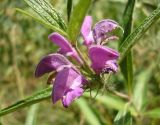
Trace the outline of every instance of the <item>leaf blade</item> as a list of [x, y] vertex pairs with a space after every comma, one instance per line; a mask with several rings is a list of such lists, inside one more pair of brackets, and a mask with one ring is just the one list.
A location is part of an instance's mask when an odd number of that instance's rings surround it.
[[83, 22], [83, 20], [86, 14], [91, 2], [91, 0], [79, 0], [78, 4], [77, 4], [72, 13], [70, 21], [68, 27], [68, 34], [71, 41], [72, 42], [76, 41], [76, 39], [79, 34], [81, 26]]
[[151, 118], [155, 118], [159, 119], [160, 117], [160, 108], [156, 108], [154, 109], [153, 109], [144, 113], [144, 115]]
[[40, 104], [35, 104], [33, 105], [32, 105], [28, 111], [27, 117], [25, 123], [25, 125], [36, 125], [37, 113], [38, 113], [39, 105]]
[[[105, 95], [102, 95], [104, 96], [98, 95], [97, 96], [95, 99], [100, 102], [104, 104], [107, 108], [112, 108], [116, 110], [120, 110], [124, 109], [125, 104], [126, 103], [119, 98], [114, 96], [113, 96], [109, 94]], [[89, 97], [90, 97], [90, 93], [85, 93], [84, 96]], [[92, 92], [93, 95], [96, 95], [96, 92]]]
[[137, 82], [134, 88], [133, 101], [133, 102], [136, 106], [136, 107], [140, 112], [142, 108], [144, 104], [145, 99], [144, 101], [144, 99], [148, 97], [146, 97], [147, 89], [147, 84], [151, 77], [152, 77], [151, 73], [152, 74], [153, 69], [155, 66], [155, 65], [153, 62], [152, 65], [147, 69], [141, 72], [137, 77]]
[[23, 0], [40, 16], [44, 21], [45, 21], [50, 24], [59, 28], [60, 28], [65, 31], [66, 30], [66, 26], [63, 20], [58, 12], [54, 9], [50, 3], [45, 0]]
[[70, 17], [72, 9], [72, 2], [73, 4], [72, 0], [67, 0], [67, 17], [69, 22], [70, 18]]
[[141, 23], [139, 27], [138, 27], [127, 37], [123, 43], [119, 48], [119, 51], [121, 55], [121, 57], [119, 61], [120, 62], [121, 62], [128, 52], [133, 46], [143, 35], [148, 29], [151, 25], [159, 19], [160, 15], [160, 7], [159, 7], [151, 13], [150, 16], [149, 16]]
[[58, 32], [64, 36], [67, 36], [66, 32], [65, 32], [57, 27], [52, 25], [49, 23], [48, 23], [41, 19], [35, 16], [30, 14], [30, 13], [19, 8], [16, 8], [16, 12], [17, 11], [31, 17], [36, 21], [43, 25], [47, 28], [52, 29], [54, 31]]
[[131, 112], [119, 111], [116, 117], [115, 116], [114, 124], [112, 125], [132, 125], [132, 117], [130, 113]]
[[101, 125], [98, 119], [90, 107], [87, 103], [87, 101], [83, 98], [81, 98], [77, 100], [76, 103], [78, 105], [82, 112], [84, 114], [86, 119], [90, 125]]
[[[129, 51], [128, 53], [121, 63], [120, 62], [121, 71], [126, 81], [128, 92], [131, 96], [132, 92], [133, 76], [133, 71], [132, 56], [132, 51]], [[120, 47], [121, 43], [122, 45], [127, 36], [131, 33], [132, 23], [133, 9], [134, 11], [135, 0], [128, 0], [125, 11], [124, 12], [124, 30], [125, 28], [123, 38], [119, 45]]]
[[0, 117], [4, 115], [8, 114], [17, 110], [33, 104], [37, 103], [50, 98], [51, 96], [51, 92], [52, 88], [50, 87], [48, 88], [43, 90], [31, 96], [28, 96], [30, 97], [24, 99], [17, 102], [12, 105], [8, 106], [8, 107], [1, 110], [0, 111]]

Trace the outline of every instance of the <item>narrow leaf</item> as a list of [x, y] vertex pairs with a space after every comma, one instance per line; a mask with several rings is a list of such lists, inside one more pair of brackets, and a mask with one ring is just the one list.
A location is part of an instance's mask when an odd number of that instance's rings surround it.
[[120, 45], [119, 50], [119, 51], [121, 54], [120, 62], [122, 61], [125, 56], [126, 56], [128, 52], [131, 48], [138, 40], [139, 39], [140, 39], [150, 26], [153, 24], [159, 19], [160, 15], [160, 7], [159, 7], [151, 13], [150, 16], [147, 17], [142, 23], [143, 24], [139, 24], [141, 25], [132, 32], [134, 33], [132, 33], [127, 37], [123, 43], [123, 44]]
[[90, 125], [101, 125], [98, 119], [90, 107], [87, 103], [87, 101], [83, 98], [81, 98], [77, 100], [76, 103], [78, 105], [86, 119]]
[[28, 114], [26, 120], [25, 125], [36, 125], [37, 113], [38, 113], [39, 105], [40, 104], [35, 104], [33, 105], [32, 105], [28, 111]]
[[72, 0], [67, 0], [67, 12], [68, 22], [70, 19], [70, 17], [72, 9]]
[[39, 102], [50, 98], [51, 96], [51, 92], [52, 88], [49, 87], [49, 88], [43, 90], [25, 99], [21, 100], [10, 106], [1, 110], [0, 111], [0, 116], [2, 116], [8, 114], [17, 110], [25, 107]]
[[[133, 75], [133, 69], [132, 58], [132, 54], [131, 49], [123, 60], [120, 65], [121, 69], [122, 72], [127, 84], [128, 92], [131, 96], [132, 91]], [[135, 0], [128, 0], [125, 11], [124, 12], [124, 35], [122, 40], [119, 45], [123, 44], [123, 43], [127, 36], [131, 33], [132, 23], [132, 18], [135, 2]]]
[[64, 36], [67, 36], [67, 34], [62, 30], [55, 26], [54, 26], [47, 22], [39, 18], [34, 15], [32, 15], [28, 12], [18, 8], [16, 8], [16, 11], [20, 12], [26, 15], [31, 17], [35, 20], [43, 25], [47, 28], [52, 29], [54, 31], [58, 32]]
[[42, 19], [48, 23], [49, 23], [54, 26], [61, 28], [62, 30], [66, 30], [66, 26], [63, 20], [60, 15], [52, 6], [47, 0], [23, 0], [40, 16], [41, 18], [42, 16]]
[[159, 119], [160, 117], [160, 108], [155, 108], [157, 109], [153, 109], [144, 113], [144, 115], [151, 118], [155, 118]]
[[123, 111], [119, 111], [114, 121], [114, 124], [112, 125], [132, 125], [132, 117], [130, 113], [130, 112]]
[[72, 42], [75, 42], [79, 34], [81, 27], [82, 24], [85, 16], [89, 7], [91, 3], [91, 0], [79, 0], [78, 4], [77, 4], [73, 10], [69, 24], [68, 29], [68, 33], [69, 37]]
[[[97, 95], [96, 99], [95, 97], [96, 101], [98, 101], [102, 103], [108, 108], [117, 109], [115, 110], [120, 110], [124, 109], [125, 103], [124, 101], [117, 97], [113, 96], [109, 94], [105, 95], [101, 96], [103, 95]], [[90, 98], [90, 93], [86, 93], [83, 95]], [[96, 95], [96, 92], [92, 92], [93, 95]]]
[[[38, 103], [44, 100], [46, 100], [50, 98], [51, 98], [51, 94], [52, 88], [49, 87], [49, 88], [42, 90], [39, 92], [29, 97], [19, 101], [12, 105], [8, 106], [8, 107], [1, 110], [0, 111], [0, 116], [2, 116], [10, 113], [22, 108], [32, 105], [36, 103]], [[117, 110], [121, 110], [124, 109], [125, 103], [123, 100], [118, 97], [113, 96], [109, 94], [108, 94], [104, 96], [97, 95], [97, 97], [95, 99], [100, 102], [104, 104], [107, 108], [112, 108]], [[136, 113], [134, 109], [132, 108], [129, 109], [133, 112], [132, 113], [136, 115]], [[90, 97], [90, 94], [88, 93], [83, 94], [87, 97]], [[92, 92], [92, 94], [96, 94], [96, 92]]]
[[133, 102], [136, 106], [136, 108], [140, 111], [142, 108], [146, 98], [147, 98], [146, 96], [147, 88], [147, 84], [150, 79], [152, 75], [151, 76], [152, 72], [153, 69], [155, 65], [154, 62], [150, 67], [143, 71], [137, 76], [137, 80], [136, 80], [137, 82], [134, 88]]

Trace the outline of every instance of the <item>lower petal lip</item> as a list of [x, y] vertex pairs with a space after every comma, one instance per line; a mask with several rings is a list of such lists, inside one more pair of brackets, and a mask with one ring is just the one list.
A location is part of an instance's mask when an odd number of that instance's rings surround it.
[[107, 61], [109, 61], [116, 60], [116, 62], [119, 56], [119, 53], [116, 51], [110, 48], [102, 46], [103, 45], [94, 45], [90, 47], [89, 50], [89, 56], [91, 60], [92, 63], [91, 66], [96, 73], [98, 74], [102, 72], [102, 71], [105, 67]]
[[96, 51], [106, 51], [104, 52], [109, 53], [113, 55], [115, 59], [118, 59], [119, 55], [120, 54], [116, 51], [108, 47], [105, 47], [101, 45], [92, 45], [89, 49], [89, 55], [93, 55], [91, 54], [93, 51], [96, 55]]
[[66, 91], [67, 93], [70, 89], [74, 89], [73, 90], [77, 88], [78, 87], [80, 88], [83, 84], [84, 80], [83, 82], [83, 78], [82, 75], [77, 72], [73, 67], [69, 67], [71, 68], [64, 68], [62, 71], [58, 72], [58, 73], [55, 79], [54, 84], [53, 90], [52, 93], [52, 99], [53, 103], [57, 102], [58, 100], [64, 98], [62, 97], [66, 96]]

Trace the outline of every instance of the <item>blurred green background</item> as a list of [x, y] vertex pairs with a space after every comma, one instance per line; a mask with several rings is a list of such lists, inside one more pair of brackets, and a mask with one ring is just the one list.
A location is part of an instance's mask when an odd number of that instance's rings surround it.
[[[19, 8], [31, 11], [31, 10], [23, 0], [0, 0], [0, 109], [5, 107], [46, 87], [46, 76], [37, 80], [34, 76], [34, 72], [36, 65], [43, 56], [56, 51], [56, 47], [47, 38], [52, 31], [46, 28], [31, 18], [15, 10], [15, 8]], [[134, 56], [133, 60], [134, 68], [134, 83], [140, 82], [147, 78], [148, 79], [145, 84], [146, 88], [146, 95], [143, 99], [147, 104], [147, 109], [160, 108], [160, 37], [160, 21], [159, 21], [151, 27], [133, 48], [133, 52]], [[60, 102], [54, 105], [53, 106], [51, 100], [49, 100], [15, 112], [0, 118], [0, 124], [4, 125], [33, 125], [33, 124], [42, 125], [85, 125], [92, 124], [87, 119], [82, 104], [73, 103], [68, 109], [63, 108]], [[89, 13], [94, 17], [94, 23], [102, 19], [107, 18], [113, 19], [123, 25], [123, 13], [126, 4], [126, 0], [94, 0], [93, 6], [89, 9]], [[114, 118], [118, 111], [110, 105], [105, 105], [105, 101], [93, 100], [86, 98], [88, 105], [92, 110], [101, 125], [112, 125]], [[133, 16], [133, 30], [158, 6], [158, 0], [137, 0]], [[122, 77], [121, 73], [117, 73], [114, 77], [113, 75], [111, 82], [116, 90], [124, 92], [125, 90], [123, 77]], [[63, 16], [67, 20], [66, 8], [67, 2], [66, 0], [49, 0], [52, 4]], [[145, 125], [160, 125], [160, 119], [147, 117], [142, 117], [142, 123]], [[145, 74], [152, 65], [154, 68], [150, 72]], [[32, 118], [35, 123], [31, 124]], [[76, 4], [77, 0], [73, 2]], [[30, 118], [30, 116], [34, 116], [34, 117]]]

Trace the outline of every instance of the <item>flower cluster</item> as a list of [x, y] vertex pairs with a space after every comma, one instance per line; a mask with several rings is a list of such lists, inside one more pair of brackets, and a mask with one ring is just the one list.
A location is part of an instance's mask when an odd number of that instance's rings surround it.
[[[51, 81], [53, 84], [52, 98], [53, 102], [54, 103], [61, 99], [64, 107], [68, 107], [72, 102], [74, 100], [82, 95], [84, 91], [84, 87], [89, 81], [82, 75], [80, 71], [72, 62], [67, 59], [67, 57], [70, 57], [74, 59], [81, 65], [85, 64], [84, 63], [82, 59], [79, 55], [76, 50], [71, 44], [68, 40], [61, 35], [55, 32], [50, 35], [49, 34], [49, 39], [60, 48], [57, 53], [51, 54], [48, 55], [41, 59], [41, 60], [37, 66], [35, 73], [35, 77], [39, 77], [47, 73], [54, 72], [56, 75], [55, 80], [53, 77]], [[115, 21], [106, 19], [99, 22], [92, 28], [92, 20], [91, 16], [86, 16], [82, 25], [81, 32], [81, 34], [84, 40], [83, 44], [87, 47], [88, 54], [89, 58], [91, 61], [91, 66], [90, 66], [95, 72], [98, 76], [101, 73], [117, 72], [118, 68], [117, 61], [119, 54], [118, 52], [112, 49], [105, 46], [103, 45], [110, 40], [113, 40], [118, 38], [117, 36], [111, 35], [110, 36], [110, 32], [119, 27], [119, 26]]]

